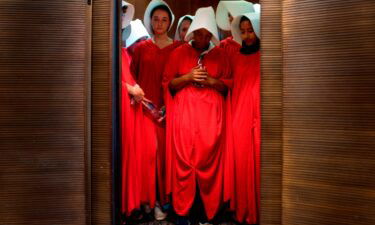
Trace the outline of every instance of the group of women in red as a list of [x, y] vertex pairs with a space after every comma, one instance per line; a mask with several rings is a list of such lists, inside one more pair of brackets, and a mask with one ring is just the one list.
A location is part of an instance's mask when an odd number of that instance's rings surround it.
[[[172, 212], [180, 218], [189, 218], [193, 213], [193, 207], [202, 207], [200, 223], [213, 223], [219, 211], [224, 210], [233, 213], [233, 218], [241, 223], [254, 224], [259, 223], [260, 183], [260, 98], [259, 94], [260, 78], [260, 50], [259, 11], [253, 4], [246, 1], [221, 1], [215, 13], [212, 7], [201, 8], [197, 10], [194, 16], [187, 15], [180, 19], [174, 40], [167, 36], [175, 19], [171, 8], [163, 0], [151, 0], [144, 14], [143, 24], [151, 38], [133, 42], [131, 46], [122, 47], [121, 106], [122, 161], [122, 213], [128, 216], [141, 211], [147, 213], [154, 211], [155, 219], [163, 220]], [[232, 35], [224, 40], [219, 39], [218, 26], [223, 30], [230, 30]], [[130, 4], [123, 2], [124, 13], [134, 12]], [[130, 32], [137, 32], [140, 28], [132, 27]], [[127, 26], [132, 26], [123, 22]]]

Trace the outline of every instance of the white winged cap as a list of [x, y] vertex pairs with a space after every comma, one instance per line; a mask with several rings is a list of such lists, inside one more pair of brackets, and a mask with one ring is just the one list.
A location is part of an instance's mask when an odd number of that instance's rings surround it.
[[231, 25], [231, 30], [233, 37], [234, 40], [241, 45], [242, 43], [240, 27], [239, 27], [241, 19], [244, 16], [248, 18], [251, 22], [252, 26], [257, 37], [260, 39], [260, 14], [258, 13], [249, 13], [241, 15], [235, 17]]
[[254, 4], [253, 6], [256, 13], [260, 13], [261, 11], [261, 5], [259, 4]]
[[130, 23], [132, 20], [134, 16], [135, 9], [133, 5], [125, 1], [122, 1], [122, 7], [127, 7], [127, 11], [126, 11], [125, 15], [122, 16], [122, 29], [126, 28]]
[[175, 34], [174, 39], [175, 40], [176, 40], [180, 41], [179, 28], [182, 22], [185, 18], [190, 18], [192, 21], [194, 18], [194, 16], [190, 15], [185, 15], [181, 17], [180, 18], [177, 25]]
[[130, 30], [130, 35], [126, 40], [126, 47], [129, 47], [141, 38], [150, 38], [150, 36], [143, 24], [141, 20], [137, 19], [135, 20], [130, 22], [130, 26], [131, 32]]
[[223, 1], [223, 0], [219, 2], [216, 12], [216, 20], [218, 25], [220, 29], [227, 31], [231, 30], [230, 24], [229, 21], [228, 14], [230, 14], [233, 18], [239, 15], [247, 13], [255, 12], [254, 8], [253, 3], [242, 0], [233, 0], [231, 1], [227, 0]]
[[148, 5], [145, 11], [144, 16], [144, 20], [143, 18], [144, 25], [150, 35], [153, 35], [153, 32], [151, 22], [151, 13], [155, 7], [157, 7], [161, 5], [165, 5], [169, 10], [171, 14], [172, 19], [171, 17], [170, 25], [168, 31], [170, 30], [172, 26], [175, 19], [175, 17], [171, 9], [167, 3], [162, 0], [152, 0]]
[[190, 26], [185, 37], [185, 41], [189, 42], [189, 41], [193, 39], [193, 32], [200, 29], [204, 28], [212, 34], [212, 38], [211, 40], [214, 44], [218, 46], [220, 43], [218, 36], [218, 31], [215, 19], [215, 15], [214, 11], [212, 7], [206, 7], [204, 8], [200, 8], [197, 10], [191, 25]]

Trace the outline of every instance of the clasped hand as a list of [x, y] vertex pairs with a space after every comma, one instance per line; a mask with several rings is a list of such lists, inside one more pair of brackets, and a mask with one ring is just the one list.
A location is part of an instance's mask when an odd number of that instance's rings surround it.
[[192, 82], [197, 83], [201, 85], [208, 86], [211, 84], [212, 77], [210, 77], [208, 73], [206, 68], [199, 65], [195, 67], [193, 67], [188, 76], [189, 76], [189, 80]]

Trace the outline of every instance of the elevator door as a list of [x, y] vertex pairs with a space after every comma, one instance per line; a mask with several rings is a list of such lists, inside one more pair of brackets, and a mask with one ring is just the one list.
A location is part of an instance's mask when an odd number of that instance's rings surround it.
[[89, 224], [89, 198], [90, 188], [88, 164], [89, 148], [88, 140], [89, 134], [89, 90], [90, 73], [91, 7], [86, 1], [80, 0], [59, 1], [27, 0], [5, 0], [0, 3], [0, 144], [0, 224]]

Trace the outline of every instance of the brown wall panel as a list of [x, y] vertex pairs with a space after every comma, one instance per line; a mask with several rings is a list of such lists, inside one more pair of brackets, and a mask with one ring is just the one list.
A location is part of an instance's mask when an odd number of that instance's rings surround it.
[[90, 20], [89, 8], [84, 1], [41, 1], [14, 0], [10, 1], [1, 1], [0, 8], [0, 150], [0, 224], [8, 225], [15, 224], [86, 224], [88, 220], [87, 193], [85, 183], [87, 167], [86, 162], [88, 151], [87, 139], [88, 135], [87, 106], [87, 82], [89, 78], [89, 46], [86, 41], [90, 38], [90, 30], [87, 25]]
[[262, 120], [261, 173], [261, 225], [276, 225], [281, 224], [281, 211], [282, 157], [282, 90], [283, 86], [282, 63], [282, 31], [281, 29], [282, 1], [261, 0], [262, 7], [261, 24], [261, 36], [262, 40], [261, 59], [261, 106]]
[[333, 0], [320, 2], [309, 0], [303, 1], [284, 1], [283, 5], [284, 99], [284, 119], [283, 124], [284, 136], [283, 167], [283, 224], [375, 224], [375, 154], [374, 150], [375, 144], [375, 107], [374, 103], [375, 95], [375, 44], [375, 1], [344, 1]]
[[92, 171], [92, 193], [91, 203], [92, 209], [92, 224], [104, 225], [112, 223], [112, 186], [113, 188], [112, 180], [113, 176], [112, 171], [112, 83], [112, 68], [113, 58], [112, 39], [113, 35], [112, 31], [113, 25], [114, 27], [112, 18], [113, 14], [114, 1], [106, 0], [97, 0], [93, 1], [92, 12], [93, 16], [92, 25], [92, 32], [93, 36], [92, 43], [92, 109], [92, 128], [92, 159], [91, 169]]

